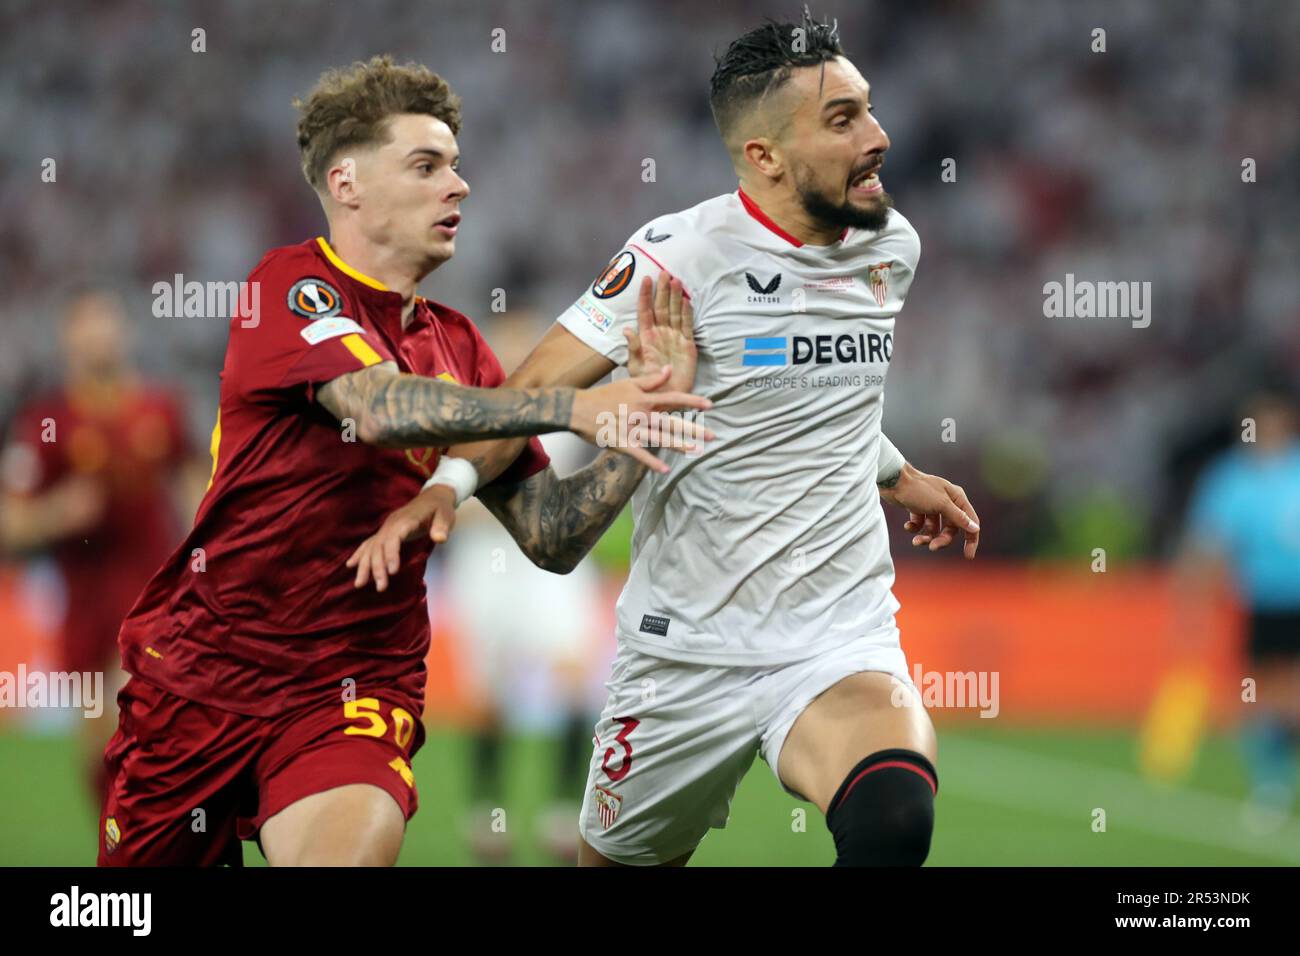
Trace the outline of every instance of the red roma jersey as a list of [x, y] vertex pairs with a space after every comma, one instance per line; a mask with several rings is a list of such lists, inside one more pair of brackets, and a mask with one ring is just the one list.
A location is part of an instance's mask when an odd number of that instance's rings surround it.
[[63, 621], [64, 659], [60, 666], [73, 670], [100, 670], [115, 657], [118, 628], [150, 577], [174, 545], [179, 529], [171, 493], [175, 478], [191, 451], [179, 401], [165, 388], [125, 381], [103, 388], [64, 389], [28, 404], [16, 417], [5, 456], [4, 483], [9, 492], [24, 496], [44, 494], [73, 476], [97, 483], [104, 496], [104, 514], [92, 527], [51, 545], [67, 589], [67, 612]]
[[[314, 399], [316, 388], [338, 376], [389, 360], [405, 371], [481, 387], [497, 387], [505, 378], [500, 364], [471, 321], [454, 310], [419, 298], [409, 327], [401, 328], [401, 296], [342, 262], [323, 238], [271, 251], [250, 275], [256, 307], [231, 319], [217, 423], [212, 437], [213, 477], [190, 534], [152, 579], [121, 629], [119, 641], [125, 667], [132, 674], [179, 696], [237, 713], [267, 717], [340, 696], [353, 680], [356, 698], [380, 695], [389, 687], [423, 700], [426, 653], [431, 639], [422, 575], [433, 544], [425, 538], [404, 545], [401, 568], [384, 593], [354, 589], [346, 558], [394, 510], [414, 498], [437, 464], [441, 449], [389, 449], [363, 444]], [[548, 458], [535, 438], [499, 481], [520, 481], [548, 466]]]

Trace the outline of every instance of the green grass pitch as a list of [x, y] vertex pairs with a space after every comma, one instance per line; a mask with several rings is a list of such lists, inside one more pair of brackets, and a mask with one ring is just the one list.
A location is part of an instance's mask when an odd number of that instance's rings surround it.
[[[1175, 788], [1148, 783], [1135, 773], [1134, 737], [1123, 731], [991, 729], [978, 721], [940, 727], [940, 783], [936, 830], [929, 865], [1173, 865], [1300, 865], [1300, 825], [1294, 818], [1281, 831], [1265, 836], [1250, 835], [1240, 823], [1240, 800], [1245, 788], [1240, 761], [1230, 738], [1212, 737], [1204, 743], [1188, 781]], [[0, 730], [0, 865], [86, 865], [94, 863], [97, 820], [81, 785], [72, 741], [63, 735], [31, 735], [11, 726]], [[817, 809], [785, 795], [762, 760], [756, 760], [734, 800], [729, 827], [710, 832], [692, 860], [692, 866], [828, 865], [833, 858], [833, 844]], [[411, 823], [400, 860], [401, 865], [469, 865], [473, 861], [461, 837], [467, 811], [469, 739], [457, 730], [434, 729], [413, 764], [420, 789], [421, 809]], [[512, 862], [526, 866], [549, 863], [535, 841], [535, 817], [552, 790], [553, 743], [533, 737], [514, 737], [507, 746], [505, 798], [500, 802], [517, 848]], [[251, 865], [265, 865], [255, 845], [245, 844], [245, 861]], [[1105, 812], [1105, 832], [1093, 829], [1098, 810]], [[805, 826], [798, 827], [798, 808], [806, 809]]]

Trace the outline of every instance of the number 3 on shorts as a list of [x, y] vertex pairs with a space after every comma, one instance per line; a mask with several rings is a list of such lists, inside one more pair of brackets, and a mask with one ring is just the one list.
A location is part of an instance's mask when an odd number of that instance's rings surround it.
[[630, 770], [632, 762], [632, 748], [627, 738], [630, 734], [640, 723], [638, 719], [630, 717], [614, 717], [615, 722], [623, 724], [623, 728], [615, 738], [615, 742], [623, 747], [623, 755], [620, 765], [616, 768], [610, 768], [610, 760], [615, 754], [615, 750], [611, 747], [606, 749], [602, 765], [602, 769], [613, 783], [623, 779]]
[[[344, 733], [348, 735], [358, 735], [372, 737], [383, 737], [389, 729], [380, 712], [380, 702], [375, 698], [363, 698], [358, 700], [344, 702], [344, 717], [349, 720], [362, 719], [368, 721], [368, 726], [352, 726], [345, 728]], [[415, 725], [413, 716], [403, 708], [395, 707], [389, 712], [394, 725], [394, 740], [403, 751], [407, 748], [413, 735]]]

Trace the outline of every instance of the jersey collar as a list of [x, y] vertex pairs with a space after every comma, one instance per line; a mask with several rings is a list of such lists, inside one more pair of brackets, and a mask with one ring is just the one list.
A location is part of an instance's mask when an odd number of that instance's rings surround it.
[[380, 305], [385, 316], [392, 328], [387, 331], [394, 336], [394, 342], [433, 321], [433, 314], [428, 301], [416, 294], [412, 320], [404, 331], [400, 324], [401, 296], [382, 282], [354, 268], [341, 259], [324, 237], [316, 237], [316, 243], [320, 251], [336, 270], [359, 286], [358, 293]]
[[[774, 221], [744, 192], [743, 188], [738, 188], [737, 193], [744, 208], [749, 215], [769, 230], [796, 247], [803, 247], [806, 243], [785, 230]], [[846, 227], [838, 237], [837, 242], [843, 242], [849, 231]]]
[[316, 241], [320, 249], [330, 263], [341, 272], [363, 285], [379, 291], [388, 292], [392, 291], [383, 283], [353, 268], [343, 261], [335, 252], [324, 237], [317, 237]]

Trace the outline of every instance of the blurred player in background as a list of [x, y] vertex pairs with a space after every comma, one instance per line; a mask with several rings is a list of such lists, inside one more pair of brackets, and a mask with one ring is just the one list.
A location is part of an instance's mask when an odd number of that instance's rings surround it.
[[85, 767], [97, 805], [103, 801], [107, 779], [102, 752], [117, 723], [116, 695], [124, 680], [116, 644], [118, 629], [145, 584], [173, 546], [183, 522], [190, 521], [206, 480], [206, 467], [191, 454], [179, 392], [139, 378], [131, 364], [131, 332], [122, 301], [112, 290], [93, 288], [75, 294], [65, 306], [60, 331], [64, 373], [59, 390], [32, 400], [16, 414], [3, 458], [4, 506], [0, 511], [0, 535], [7, 552], [48, 552], [56, 559], [66, 591], [66, 610], [60, 637], [62, 671], [104, 672], [104, 708], [99, 718], [83, 717], [80, 726]]
[[[904, 507], [914, 544], [938, 551], [964, 535], [964, 556], [974, 559], [979, 539], [978, 519], [962, 488], [909, 465], [881, 432], [884, 383], [892, 353], [894, 324], [915, 274], [920, 240], [884, 191], [878, 175], [890, 142], [871, 112], [869, 85], [843, 54], [835, 28], [805, 13], [800, 24], [770, 22], [732, 42], [713, 73], [711, 106], [742, 188], [641, 226], [508, 381], [513, 384], [589, 384], [635, 356], [647, 340], [646, 311], [687, 317], [694, 304], [700, 392], [715, 401], [708, 418], [719, 439], [698, 457], [665, 454], [671, 470], [648, 476], [634, 497], [634, 560], [618, 613], [619, 650], [595, 741], [580, 821], [582, 863], [593, 865], [684, 864], [711, 827], [724, 826], [737, 784], [760, 753], [788, 791], [819, 806], [835, 839], [838, 865], [919, 865], [929, 853], [937, 788], [935, 735], [907, 671], [895, 621], [894, 573], [881, 501]], [[515, 442], [455, 448], [485, 481], [519, 452]], [[424, 525], [436, 528], [451, 505], [446, 491], [434, 488], [412, 503]]]
[[[600, 618], [602, 595], [600, 573], [590, 559], [584, 559], [567, 575], [550, 574], [521, 555], [509, 534], [480, 502], [472, 499], [457, 512], [455, 546], [443, 550], [445, 595], [456, 621], [458, 659], [466, 664], [468, 683], [483, 715], [473, 734], [471, 774], [472, 805], [464, 827], [472, 854], [482, 863], [502, 863], [514, 853], [514, 829], [493, 828], [492, 809], [505, 805], [504, 753], [507, 725], [514, 719], [547, 726], [558, 744], [559, 759], [552, 768], [550, 800], [536, 823], [544, 852], [562, 862], [576, 863], [579, 845], [573, 824], [591, 742], [591, 725], [600, 705], [592, 701], [592, 676], [607, 673], [612, 648], [601, 654], [604, 632]], [[505, 368], [514, 369], [525, 358], [544, 327], [533, 313], [513, 312], [503, 316], [493, 325], [493, 345]], [[563, 477], [591, 463], [592, 448], [573, 435], [557, 434], [540, 438], [557, 474]]]
[[1247, 676], [1255, 679], [1257, 700], [1249, 705], [1242, 739], [1252, 788], [1242, 821], [1254, 831], [1268, 831], [1280, 827], [1293, 812], [1297, 782], [1296, 748], [1300, 735], [1300, 441], [1297, 437], [1297, 412], [1294, 398], [1280, 391], [1254, 395], [1243, 410], [1243, 418], [1254, 422], [1254, 439], [1224, 453], [1209, 465], [1197, 483], [1189, 509], [1183, 571], [1192, 582], [1183, 595], [1194, 618], [1197, 596], [1211, 594], [1210, 580], [1225, 578], [1233, 583], [1248, 613]]

